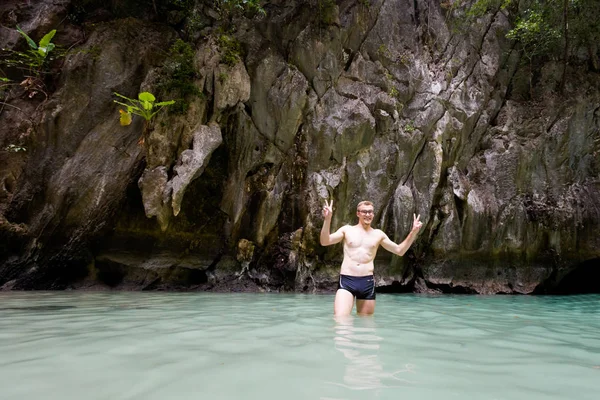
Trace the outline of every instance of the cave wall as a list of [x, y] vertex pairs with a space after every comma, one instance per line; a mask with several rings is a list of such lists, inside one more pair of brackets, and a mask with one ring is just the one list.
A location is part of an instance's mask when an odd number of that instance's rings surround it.
[[[318, 246], [323, 201], [334, 198], [333, 228], [354, 223], [356, 203], [367, 198], [376, 204], [375, 224], [399, 243], [408, 233], [414, 212], [425, 224], [411, 250], [402, 259], [380, 251], [376, 263], [376, 281], [381, 290], [471, 293], [542, 293], [552, 290], [581, 263], [600, 257], [599, 220], [600, 78], [583, 63], [570, 65], [566, 90], [559, 91], [560, 64], [550, 61], [542, 65], [530, 88], [531, 72], [505, 34], [512, 24], [509, 12], [500, 9], [480, 17], [465, 30], [455, 29], [461, 8], [446, 9], [436, 2], [419, 0], [338, 1], [320, 13], [316, 1], [273, 1], [265, 4], [266, 16], [232, 17], [226, 34], [241, 44], [238, 60], [231, 62], [221, 40], [224, 23], [210, 2], [196, 2], [203, 27], [197, 35], [183, 35], [190, 23], [173, 10], [160, 17], [142, 1], [124, 8], [120, 1], [90, 9], [73, 22], [73, 4], [65, 0], [24, 5], [10, 2], [0, 7], [2, 47], [17, 48], [25, 45], [10, 25], [16, 22], [34, 37], [57, 27], [56, 42], [77, 50], [66, 53], [48, 84], [48, 98], [14, 90], [0, 113], [0, 178], [3, 183], [0, 198], [0, 286], [9, 289], [50, 288], [87, 288], [329, 291], [336, 287], [342, 248]], [[181, 35], [194, 46], [194, 85], [202, 95], [192, 97], [184, 114], [160, 111], [142, 145], [138, 143], [145, 127], [137, 117], [129, 127], [120, 127], [114, 91], [130, 96], [156, 88], [170, 55], [166, 50]], [[28, 149], [17, 153], [4, 150], [13, 142]]]

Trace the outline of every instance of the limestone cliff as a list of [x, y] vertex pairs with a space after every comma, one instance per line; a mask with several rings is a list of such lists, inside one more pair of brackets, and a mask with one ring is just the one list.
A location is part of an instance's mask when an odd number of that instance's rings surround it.
[[[227, 21], [211, 1], [195, 2], [192, 13], [154, 1], [94, 3], [86, 9], [77, 2], [53, 0], [24, 5], [14, 0], [0, 6], [0, 46], [20, 50], [27, 46], [13, 26], [18, 25], [36, 39], [51, 29], [57, 29], [56, 43], [69, 50], [54, 65], [45, 96], [17, 86], [5, 92], [0, 117], [0, 286], [6, 289], [95, 288], [325, 291], [335, 289], [342, 248], [321, 248], [318, 243], [322, 203], [334, 198], [333, 227], [354, 223], [356, 203], [367, 198], [376, 204], [376, 225], [399, 243], [407, 234], [415, 212], [425, 224], [415, 244], [404, 258], [392, 257], [381, 248], [376, 263], [376, 280], [380, 291], [436, 291], [466, 293], [539, 293], [572, 290], [594, 277], [600, 253], [600, 159], [600, 76], [588, 67], [585, 57], [569, 66], [565, 90], [559, 90], [560, 65], [548, 60], [534, 76], [505, 35], [512, 23], [509, 11], [499, 8], [472, 21], [467, 30], [455, 28], [463, 9], [431, 0], [263, 1], [266, 15], [230, 15]], [[181, 112], [160, 111], [143, 145], [137, 144], [144, 128], [138, 117], [129, 127], [120, 126], [114, 91], [133, 97], [143, 90], [158, 92], [171, 56], [168, 50], [179, 36], [192, 44], [195, 95], [189, 95]], [[10, 79], [19, 79], [19, 71], [7, 70]], [[8, 151], [11, 144], [27, 151]], [[159, 92], [166, 99], [173, 92]]]

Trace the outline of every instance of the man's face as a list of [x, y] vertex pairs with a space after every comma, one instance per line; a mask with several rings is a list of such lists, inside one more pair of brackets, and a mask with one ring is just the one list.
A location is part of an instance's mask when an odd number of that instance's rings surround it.
[[374, 210], [373, 206], [362, 205], [357, 211], [357, 215], [360, 223], [369, 224], [372, 222], [374, 215]]

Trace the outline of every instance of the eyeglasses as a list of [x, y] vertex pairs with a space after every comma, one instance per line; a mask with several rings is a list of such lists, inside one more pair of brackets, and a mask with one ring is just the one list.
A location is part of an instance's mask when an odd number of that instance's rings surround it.
[[361, 214], [366, 215], [371, 215], [375, 212], [372, 210], [358, 210]]

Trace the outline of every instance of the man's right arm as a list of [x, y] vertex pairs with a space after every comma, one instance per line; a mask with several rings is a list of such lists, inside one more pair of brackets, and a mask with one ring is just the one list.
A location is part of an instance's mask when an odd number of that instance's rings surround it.
[[327, 219], [327, 217], [324, 221], [320, 236], [320, 244], [323, 246], [327, 246], [335, 244], [340, 242], [343, 240], [345, 227], [342, 227], [332, 234], [330, 234], [330, 228], [331, 218]]
[[323, 208], [323, 213], [324, 221], [322, 229], [320, 235], [320, 245], [326, 246], [338, 243], [344, 238], [345, 227], [339, 228], [334, 234], [330, 234], [330, 227], [333, 211], [333, 200], [331, 200], [331, 203], [326, 202]]

